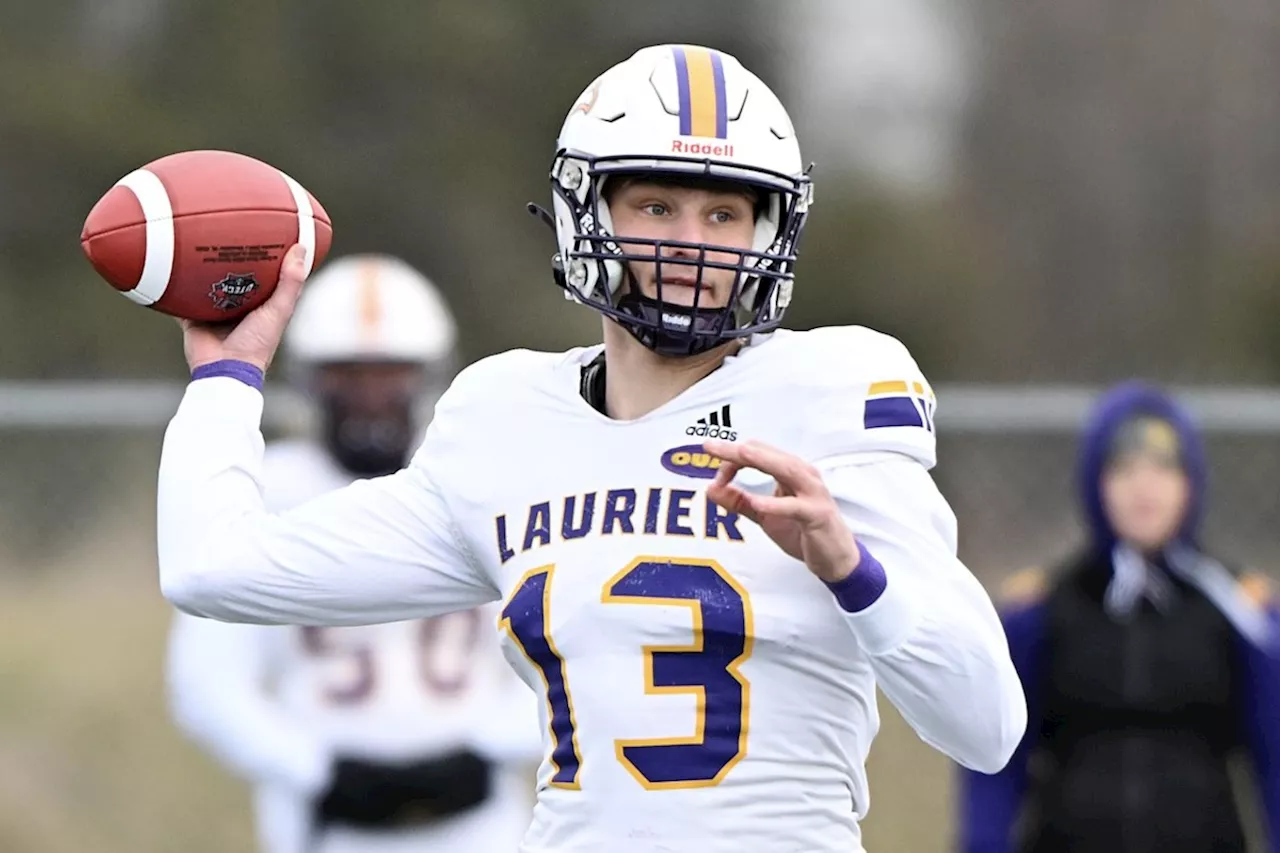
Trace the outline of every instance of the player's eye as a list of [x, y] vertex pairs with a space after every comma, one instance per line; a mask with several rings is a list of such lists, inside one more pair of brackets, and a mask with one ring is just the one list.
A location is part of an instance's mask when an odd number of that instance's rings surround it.
[[728, 209], [721, 209], [714, 212], [711, 218], [714, 223], [719, 224], [725, 224], [733, 221], [738, 218], [736, 212]]
[[643, 205], [642, 210], [646, 213], [652, 216], [664, 216], [668, 214], [669, 210], [667, 206], [660, 202], [650, 202]]

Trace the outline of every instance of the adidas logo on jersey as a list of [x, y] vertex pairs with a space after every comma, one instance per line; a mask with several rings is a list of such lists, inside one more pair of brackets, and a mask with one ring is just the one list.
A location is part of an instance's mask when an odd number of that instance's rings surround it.
[[719, 409], [700, 419], [686, 429], [686, 435], [731, 441], [737, 441], [737, 432], [731, 429], [730, 404], [726, 404]]

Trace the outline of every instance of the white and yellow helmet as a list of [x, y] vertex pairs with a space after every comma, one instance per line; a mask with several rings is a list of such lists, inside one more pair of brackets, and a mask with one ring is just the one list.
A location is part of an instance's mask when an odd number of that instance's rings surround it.
[[[812, 185], [804, 167], [792, 122], [776, 95], [734, 57], [713, 49], [690, 45], [663, 45], [644, 48], [600, 76], [584, 91], [562, 125], [551, 171], [553, 222], [557, 240], [557, 279], [569, 296], [617, 320], [647, 346], [665, 354], [678, 355], [703, 351], [731, 339], [776, 329], [791, 298], [796, 247], [812, 198]], [[660, 250], [659, 241], [627, 240], [628, 245], [649, 243], [649, 255], [627, 255], [617, 244], [602, 189], [608, 177], [623, 174], [720, 179], [748, 185], [761, 196], [752, 250], [698, 245], [698, 258], [671, 262], [703, 267], [729, 266], [739, 271], [733, 297], [724, 309], [675, 306], [627, 292], [626, 260], [651, 260]], [[720, 265], [705, 261], [705, 251], [727, 251], [740, 258], [737, 264]]]
[[343, 362], [400, 362], [434, 366], [451, 363], [457, 336], [456, 323], [436, 285], [404, 261], [391, 256], [368, 254], [348, 256], [329, 262], [307, 281], [286, 334], [284, 345], [289, 360], [300, 367]]

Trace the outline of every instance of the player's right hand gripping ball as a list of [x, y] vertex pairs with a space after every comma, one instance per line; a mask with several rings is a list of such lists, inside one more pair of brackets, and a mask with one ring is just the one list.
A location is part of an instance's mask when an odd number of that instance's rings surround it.
[[308, 248], [309, 270], [322, 262], [329, 250], [333, 234], [329, 217], [319, 202], [296, 181], [274, 167], [245, 155], [222, 151], [189, 151], [163, 157], [123, 177], [99, 200], [86, 219], [80, 245], [98, 273], [130, 300], [170, 315], [195, 321], [220, 322], [239, 318], [265, 301], [277, 284], [284, 254], [296, 242]]

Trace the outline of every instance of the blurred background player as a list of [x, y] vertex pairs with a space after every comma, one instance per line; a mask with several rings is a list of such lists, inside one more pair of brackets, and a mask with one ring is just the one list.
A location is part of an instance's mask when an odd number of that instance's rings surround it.
[[[264, 853], [513, 852], [530, 818], [532, 770], [541, 752], [535, 695], [516, 679], [497, 648], [496, 611], [472, 610], [426, 620], [347, 628], [234, 625], [178, 614], [171, 633], [168, 673], [172, 711], [180, 728], [236, 774], [254, 784], [258, 831]], [[387, 474], [402, 468], [419, 442], [424, 411], [452, 376], [455, 323], [440, 294], [427, 279], [397, 258], [356, 256], [333, 261], [309, 281], [284, 345], [294, 379], [318, 404], [318, 438], [276, 442], [265, 449], [263, 489], [269, 509], [278, 512], [359, 479]]]
[[1185, 412], [1168, 396], [1149, 386], [1130, 382], [1112, 389], [1098, 402], [1080, 445], [1080, 487], [1090, 537], [1088, 544], [1048, 576], [1033, 570], [1009, 580], [1003, 622], [1030, 707], [1027, 734], [1010, 763], [995, 776], [961, 770], [960, 849], [966, 853], [1245, 853], [1246, 843], [1229, 773], [1229, 760], [1241, 754], [1251, 758], [1273, 852], [1280, 849], [1280, 680], [1277, 676], [1277, 616], [1262, 577], [1239, 575], [1202, 550], [1198, 531], [1205, 505], [1206, 461], [1201, 439]]

